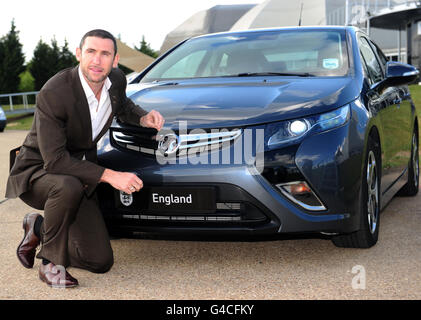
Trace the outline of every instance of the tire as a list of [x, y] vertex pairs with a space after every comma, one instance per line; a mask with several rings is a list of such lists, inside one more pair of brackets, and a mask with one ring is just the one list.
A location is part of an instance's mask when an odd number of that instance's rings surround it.
[[369, 248], [375, 245], [378, 240], [380, 221], [380, 182], [381, 176], [380, 172], [381, 168], [380, 161], [380, 149], [378, 144], [369, 136], [367, 151], [364, 160], [364, 168], [361, 181], [360, 214], [360, 230], [347, 234], [341, 234], [333, 237], [332, 240], [335, 246], [346, 248]]
[[415, 128], [412, 138], [411, 155], [410, 162], [408, 168], [408, 181], [401, 189], [398, 194], [400, 196], [414, 196], [418, 193], [419, 185], [419, 153], [418, 132]]

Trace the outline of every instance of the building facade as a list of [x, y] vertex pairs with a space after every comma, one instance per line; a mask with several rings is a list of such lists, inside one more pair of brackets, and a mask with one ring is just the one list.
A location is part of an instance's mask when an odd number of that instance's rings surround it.
[[333, 25], [353, 25], [365, 30], [390, 59], [410, 63], [420, 68], [421, 64], [421, 1], [407, 0], [300, 0], [296, 1], [280, 0], [266, 0], [259, 4], [249, 5], [216, 6], [207, 10], [199, 12], [187, 20], [177, 28], [168, 34], [161, 48], [161, 54], [179, 42], [190, 37], [208, 33], [249, 29], [290, 26]]

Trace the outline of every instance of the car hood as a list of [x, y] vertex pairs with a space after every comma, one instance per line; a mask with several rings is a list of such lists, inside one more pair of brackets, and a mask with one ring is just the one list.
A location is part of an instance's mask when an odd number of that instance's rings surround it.
[[127, 95], [137, 104], [148, 111], [154, 109], [160, 112], [165, 119], [165, 128], [176, 129], [181, 121], [187, 121], [187, 128], [222, 128], [246, 126], [302, 117], [314, 114], [326, 112], [345, 105], [358, 97], [359, 91], [352, 77], [310, 77], [306, 78], [278, 77], [247, 77], [249, 78], [204, 79], [182, 80], [151, 83], [130, 84], [127, 88]]

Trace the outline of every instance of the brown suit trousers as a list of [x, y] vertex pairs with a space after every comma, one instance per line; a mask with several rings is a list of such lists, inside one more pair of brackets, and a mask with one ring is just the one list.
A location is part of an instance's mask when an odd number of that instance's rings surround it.
[[71, 266], [86, 269], [92, 272], [101, 273], [106, 272], [113, 266], [113, 254], [107, 230], [101, 213], [98, 206], [96, 194], [89, 198], [85, 194], [83, 186], [79, 179], [69, 175], [47, 174], [35, 180], [30, 191], [24, 193], [19, 197], [28, 205], [40, 210], [44, 210], [44, 219], [41, 230], [42, 247], [36, 258], [45, 258], [57, 265], [61, 265], [65, 267]]

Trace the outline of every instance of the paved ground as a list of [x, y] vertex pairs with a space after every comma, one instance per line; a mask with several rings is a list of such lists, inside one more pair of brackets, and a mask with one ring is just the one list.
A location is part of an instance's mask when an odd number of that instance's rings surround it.
[[38, 259], [33, 269], [25, 269], [18, 262], [15, 252], [23, 234], [22, 223], [23, 216], [31, 209], [18, 199], [3, 200], [8, 168], [8, 150], [20, 144], [27, 132], [6, 131], [0, 134], [0, 203], [0, 266], [0, 300], [5, 299], [421, 299], [421, 194], [414, 198], [395, 198], [382, 214], [380, 239], [376, 246], [368, 250], [346, 249], [337, 248], [327, 239], [268, 239], [264, 241], [252, 241], [248, 238], [237, 241], [200, 241], [189, 239], [172, 239], [146, 237], [112, 240], [115, 257], [115, 266], [106, 274], [92, 274], [83, 270], [69, 268], [70, 273], [80, 281], [79, 288], [66, 290], [49, 288], [38, 279]]

